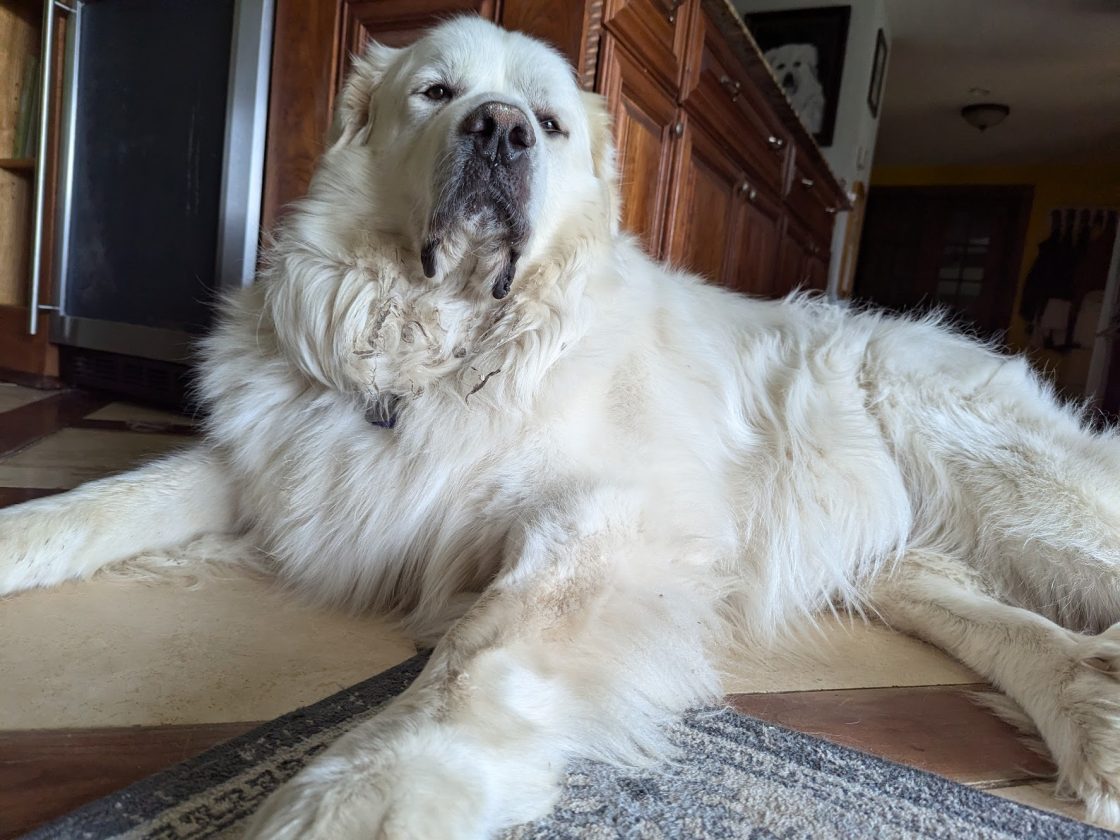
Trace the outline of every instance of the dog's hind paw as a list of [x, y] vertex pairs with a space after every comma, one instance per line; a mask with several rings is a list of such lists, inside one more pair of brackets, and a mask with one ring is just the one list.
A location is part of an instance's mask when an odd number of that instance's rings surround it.
[[1099, 635], [1085, 638], [1078, 642], [1074, 667], [1059, 692], [1062, 738], [1047, 740], [1058, 766], [1058, 790], [1084, 801], [1088, 818], [1093, 822], [1115, 829], [1120, 827], [1120, 625], [1115, 625]]

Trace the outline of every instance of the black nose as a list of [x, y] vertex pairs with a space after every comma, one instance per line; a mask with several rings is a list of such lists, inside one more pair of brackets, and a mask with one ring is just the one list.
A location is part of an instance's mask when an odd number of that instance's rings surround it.
[[794, 89], [796, 86], [796, 78], [791, 72], [787, 72], [782, 78], [781, 83], [784, 89], [788, 91]]
[[528, 117], [521, 109], [509, 104], [491, 100], [479, 106], [466, 116], [460, 126], [460, 133], [472, 142], [475, 153], [493, 164], [509, 164], [523, 157], [535, 144], [536, 138]]

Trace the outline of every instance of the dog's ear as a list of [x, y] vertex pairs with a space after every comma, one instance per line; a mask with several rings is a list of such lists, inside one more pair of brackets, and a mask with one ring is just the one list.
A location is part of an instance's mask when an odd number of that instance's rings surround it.
[[360, 56], [353, 57], [350, 71], [342, 90], [338, 96], [334, 118], [328, 138], [328, 146], [351, 142], [365, 131], [373, 122], [373, 95], [383, 78], [387, 69], [400, 50], [371, 41]]
[[598, 94], [584, 91], [581, 95], [587, 116], [594, 173], [603, 186], [605, 200], [609, 211], [612, 233], [617, 233], [620, 225], [621, 205], [616, 166], [616, 154], [612, 131], [612, 123], [606, 100]]

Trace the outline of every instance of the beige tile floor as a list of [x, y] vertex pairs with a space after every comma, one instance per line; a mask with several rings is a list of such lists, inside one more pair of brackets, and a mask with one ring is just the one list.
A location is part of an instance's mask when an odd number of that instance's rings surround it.
[[138, 432], [111, 431], [96, 429], [63, 429], [0, 461], [0, 486], [12, 487], [72, 488], [80, 484], [139, 464], [189, 444], [190, 440], [180, 436]]
[[178, 582], [149, 584], [96, 580], [18, 595], [0, 604], [0, 674], [0, 730], [233, 722], [269, 719], [327, 696], [406, 659], [415, 648], [378, 619], [352, 617], [305, 607], [266, 581], [238, 576], [207, 580], [195, 589]]
[[8, 411], [50, 396], [53, 392], [28, 388], [10, 383], [0, 382], [0, 412]]
[[[379, 619], [344, 615], [305, 606], [267, 581], [233, 571], [191, 587], [183, 580], [143, 583], [101, 579], [13, 596], [0, 602], [0, 730], [218, 722], [267, 719], [327, 695], [408, 657], [414, 648]], [[977, 676], [930, 646], [870, 623], [827, 619], [820, 634], [763, 654], [728, 656], [725, 665], [728, 693], [788, 692], [899, 686], [954, 685], [978, 682]], [[184, 444], [183, 437], [123, 431], [66, 428], [0, 462], [0, 486], [70, 487]], [[1055, 800], [1051, 784], [1039, 782], [996, 791], [1003, 795], [1080, 818], [1080, 806]], [[165, 423], [189, 420], [117, 402], [89, 416], [95, 419]], [[0, 412], [36, 398], [42, 393], [0, 385]]]

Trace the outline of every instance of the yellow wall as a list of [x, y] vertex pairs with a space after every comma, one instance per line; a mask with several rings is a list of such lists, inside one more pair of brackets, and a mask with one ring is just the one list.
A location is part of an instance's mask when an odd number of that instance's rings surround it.
[[[871, 194], [876, 186], [1025, 185], [1034, 187], [1034, 197], [1027, 230], [1008, 341], [1012, 347], [1024, 348], [1027, 341], [1026, 326], [1018, 314], [1019, 300], [1026, 276], [1034, 262], [1039, 244], [1047, 238], [1050, 228], [1049, 211], [1056, 207], [1109, 206], [1120, 208], [1120, 166], [1020, 166], [998, 167], [955, 166], [933, 167], [904, 167], [884, 166], [873, 169], [871, 181]], [[1038, 359], [1049, 366], [1061, 366], [1061, 358]]]

